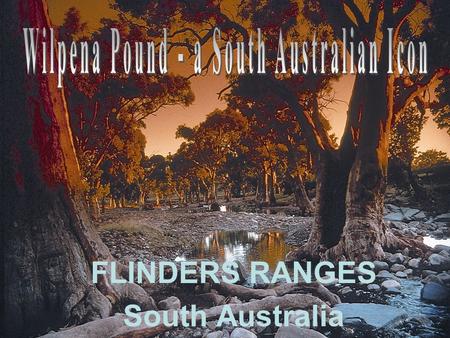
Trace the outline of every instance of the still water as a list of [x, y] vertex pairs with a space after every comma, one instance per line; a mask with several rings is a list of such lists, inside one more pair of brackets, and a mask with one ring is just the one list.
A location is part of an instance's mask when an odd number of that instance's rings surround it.
[[242, 263], [248, 269], [251, 261], [267, 261], [272, 271], [279, 261], [283, 261], [286, 255], [292, 248], [285, 243], [284, 233], [277, 231], [270, 231], [261, 234], [254, 232], [242, 230], [243, 231], [215, 231], [200, 241], [198, 245], [189, 255], [190, 258], [205, 259], [215, 260], [220, 263], [227, 261], [237, 260]]

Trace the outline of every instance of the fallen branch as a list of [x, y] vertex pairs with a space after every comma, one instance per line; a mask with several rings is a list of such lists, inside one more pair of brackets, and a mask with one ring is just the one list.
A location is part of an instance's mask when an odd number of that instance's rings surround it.
[[341, 302], [338, 296], [334, 294], [318, 282], [313, 283], [301, 283], [297, 284], [291, 283], [285, 283], [273, 288], [265, 289], [255, 289], [235, 284], [229, 284], [225, 283], [215, 284], [213, 286], [218, 292], [227, 296], [236, 296], [240, 299], [246, 300], [257, 299], [261, 299], [266, 297], [275, 296], [279, 297], [287, 294], [303, 292], [308, 293], [313, 293], [323, 300], [328, 301], [332, 306]]

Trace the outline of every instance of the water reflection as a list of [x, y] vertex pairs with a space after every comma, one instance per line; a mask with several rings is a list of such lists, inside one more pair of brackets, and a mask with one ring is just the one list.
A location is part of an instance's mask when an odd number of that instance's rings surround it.
[[260, 234], [254, 232], [242, 231], [216, 231], [204, 238], [189, 256], [192, 258], [207, 259], [214, 259], [219, 262], [231, 260], [239, 260], [244, 266], [248, 268], [251, 261], [266, 261], [272, 270], [278, 262], [284, 260], [285, 256], [292, 248], [285, 243], [284, 234], [278, 231], [271, 231], [266, 233]]

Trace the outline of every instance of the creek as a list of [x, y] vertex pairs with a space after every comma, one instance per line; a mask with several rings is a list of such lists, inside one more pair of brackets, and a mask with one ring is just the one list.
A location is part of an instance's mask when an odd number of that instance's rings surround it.
[[[278, 262], [283, 260], [292, 247], [286, 244], [284, 233], [279, 230], [270, 230], [263, 233], [241, 230], [235, 231], [215, 231], [199, 241], [197, 246], [188, 254], [178, 258], [182, 259], [205, 259], [214, 260], [220, 263], [230, 260], [237, 260], [248, 270], [251, 261], [264, 261], [268, 263], [272, 271]], [[410, 337], [445, 337], [448, 332], [450, 321], [450, 316], [448, 307], [425, 303], [420, 300], [420, 293], [422, 286], [420, 279], [401, 279], [401, 293], [396, 295], [381, 295], [370, 300], [386, 304], [405, 310], [413, 319], [407, 320], [398, 332]], [[450, 245], [450, 240], [436, 240], [427, 236], [424, 240], [426, 244], [433, 247], [438, 244]], [[359, 302], [369, 302], [363, 298], [359, 300], [351, 300]]]

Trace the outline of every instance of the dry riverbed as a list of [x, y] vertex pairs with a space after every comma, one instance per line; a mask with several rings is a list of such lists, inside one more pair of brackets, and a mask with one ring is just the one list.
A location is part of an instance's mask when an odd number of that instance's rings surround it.
[[157, 261], [164, 259], [172, 260], [181, 255], [188, 253], [206, 236], [216, 230], [245, 230], [263, 233], [273, 229], [279, 230], [285, 233], [287, 243], [291, 244], [300, 243], [306, 241], [312, 220], [310, 217], [289, 216], [284, 214], [267, 214], [263, 213], [206, 211], [201, 208], [178, 208], [163, 210], [141, 210], [128, 208], [130, 209], [115, 209], [107, 210], [97, 222], [100, 235], [115, 257], [121, 261], [136, 260], [147, 262], [152, 260]]

